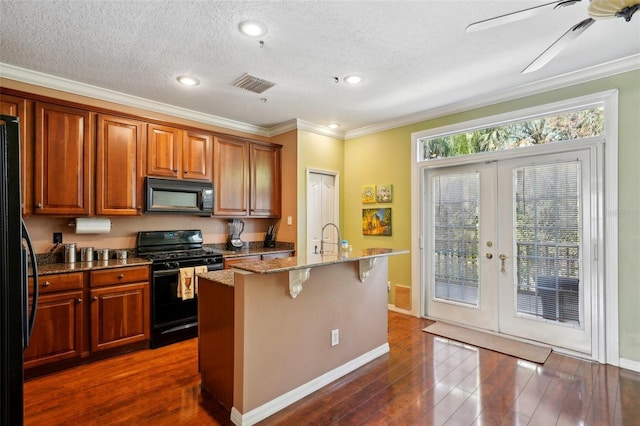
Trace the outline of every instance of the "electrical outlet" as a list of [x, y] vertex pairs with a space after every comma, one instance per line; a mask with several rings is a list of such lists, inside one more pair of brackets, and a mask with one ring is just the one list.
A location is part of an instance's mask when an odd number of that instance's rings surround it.
[[53, 243], [56, 244], [62, 244], [63, 239], [62, 238], [62, 232], [54, 232], [53, 235]]
[[332, 347], [338, 345], [339, 343], [339, 329], [333, 329], [335, 330], [331, 330], [331, 345]]

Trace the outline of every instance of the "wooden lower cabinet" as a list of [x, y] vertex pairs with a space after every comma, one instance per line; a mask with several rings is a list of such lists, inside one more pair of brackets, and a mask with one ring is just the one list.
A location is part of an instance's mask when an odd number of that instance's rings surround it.
[[91, 352], [97, 352], [129, 344], [148, 340], [150, 335], [150, 307], [149, 270], [148, 266], [90, 271], [91, 326]]
[[45, 294], [40, 296], [36, 313], [36, 319], [29, 345], [24, 355], [24, 365], [25, 369], [72, 358], [80, 358], [82, 354], [82, 332], [83, 328], [82, 297], [82, 291], [67, 291], [53, 294]]
[[96, 352], [149, 339], [149, 310], [150, 306], [149, 295], [149, 286], [148, 282], [103, 287], [98, 289], [91, 290], [90, 294], [91, 300], [91, 351]]

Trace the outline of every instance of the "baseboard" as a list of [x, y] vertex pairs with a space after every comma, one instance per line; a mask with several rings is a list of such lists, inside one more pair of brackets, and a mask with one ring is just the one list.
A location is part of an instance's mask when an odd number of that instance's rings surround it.
[[632, 360], [620, 358], [619, 361], [619, 367], [622, 368], [628, 369], [636, 372], [640, 372], [640, 362]]
[[409, 310], [404, 309], [396, 307], [395, 305], [389, 304], [388, 305], [388, 310], [391, 311], [407, 315], [413, 316], [413, 313]]
[[252, 425], [264, 419], [286, 407], [332, 382], [364, 365], [378, 357], [390, 351], [389, 344], [386, 343], [312, 380], [268, 402], [258, 407], [243, 414], [233, 407], [231, 411], [231, 420], [235, 425], [242, 426], [247, 426]]

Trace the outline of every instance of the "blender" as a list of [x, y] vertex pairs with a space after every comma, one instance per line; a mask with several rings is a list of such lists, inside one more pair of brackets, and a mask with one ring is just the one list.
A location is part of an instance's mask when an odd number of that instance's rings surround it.
[[239, 219], [234, 219], [229, 221], [229, 237], [227, 243], [227, 250], [237, 251], [241, 250], [243, 246], [243, 241], [239, 238], [244, 229], [244, 222]]

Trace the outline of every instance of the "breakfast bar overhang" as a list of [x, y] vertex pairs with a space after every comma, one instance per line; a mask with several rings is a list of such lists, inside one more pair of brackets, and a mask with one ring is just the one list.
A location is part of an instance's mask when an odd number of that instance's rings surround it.
[[230, 409], [232, 422], [237, 425], [251, 425], [273, 414], [296, 401], [388, 352], [387, 301], [388, 257], [409, 252], [382, 248], [371, 248], [333, 255], [318, 255], [247, 262], [234, 265], [234, 270], [210, 272], [199, 275], [199, 364], [203, 387]]

